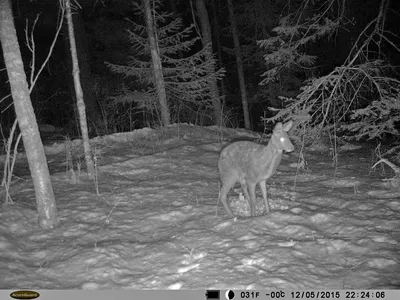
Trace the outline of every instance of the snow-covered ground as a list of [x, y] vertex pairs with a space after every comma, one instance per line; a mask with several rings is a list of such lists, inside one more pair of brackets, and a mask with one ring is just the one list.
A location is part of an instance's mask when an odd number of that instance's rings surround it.
[[[223, 143], [247, 131], [226, 129], [221, 133], [216, 126], [205, 128], [186, 125], [175, 125], [162, 130], [145, 129], [96, 139], [91, 142], [98, 162], [98, 195], [95, 183], [81, 175], [75, 183], [71, 172], [65, 172], [66, 164], [74, 163], [74, 170], [79, 176], [77, 142], [73, 142], [46, 147], [61, 225], [49, 232], [38, 227], [34, 193], [25, 158], [18, 158], [12, 190], [13, 204], [1, 205], [0, 210], [0, 289], [94, 289], [98, 288], [173, 289], [229, 288], [242, 289], [357, 289], [400, 288], [400, 193], [385, 187], [382, 180], [382, 165], [370, 171], [373, 159], [369, 148], [340, 152], [338, 168], [334, 169], [329, 152], [306, 152], [307, 170], [297, 170], [298, 150], [290, 154], [285, 154], [277, 173], [267, 182], [272, 212], [266, 215], [228, 219], [221, 203], [217, 204], [219, 181], [217, 166], [218, 156]], [[238, 215], [248, 214], [247, 202], [240, 195], [239, 184], [229, 194], [232, 210]], [[258, 213], [263, 209], [260, 192], [257, 187]], [[392, 172], [385, 168], [387, 177]]]

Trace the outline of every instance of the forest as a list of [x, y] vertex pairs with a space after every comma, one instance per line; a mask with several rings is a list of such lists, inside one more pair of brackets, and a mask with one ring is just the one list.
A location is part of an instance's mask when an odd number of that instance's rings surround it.
[[[165, 96], [160, 97], [153, 73], [148, 35], [140, 1], [84, 1], [73, 3], [73, 19], [81, 82], [91, 136], [127, 131], [148, 126], [152, 127], [180, 122], [201, 125], [221, 124], [230, 127], [243, 127], [263, 132], [267, 119], [275, 116], [278, 109], [277, 119], [289, 114], [296, 117], [301, 126], [325, 127], [333, 124], [361, 138], [378, 137], [384, 134], [397, 135], [398, 109], [396, 105], [398, 52], [397, 19], [399, 9], [397, 1], [365, 1], [359, 0], [341, 1], [215, 1], [152, 1], [155, 17], [153, 21], [161, 64]], [[56, 1], [12, 1], [16, 28], [25, 71], [28, 78], [32, 78], [44, 63], [44, 68], [31, 90], [30, 96], [38, 124], [44, 128], [52, 126], [72, 136], [79, 135], [68, 33], [65, 24], [57, 32], [61, 16], [60, 4]], [[15, 118], [4, 62], [1, 62], [1, 127], [5, 135], [10, 129]], [[308, 114], [312, 119], [304, 120]]]

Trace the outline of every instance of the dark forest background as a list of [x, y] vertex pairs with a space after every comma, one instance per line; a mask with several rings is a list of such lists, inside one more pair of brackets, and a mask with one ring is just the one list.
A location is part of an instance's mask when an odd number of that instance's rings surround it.
[[[282, 108], [287, 104], [278, 97], [296, 98], [309, 78], [319, 78], [332, 72], [335, 68], [344, 64], [359, 35], [378, 14], [381, 0], [354, 0], [340, 2], [345, 21], [332, 32], [305, 45], [303, 51], [317, 58], [309, 68], [299, 68], [281, 74], [279, 79], [260, 85], [263, 78], [262, 74], [268, 70], [264, 57], [268, 52], [256, 43], [276, 35], [274, 29], [287, 14], [302, 10], [309, 15], [316, 13], [322, 2], [315, 1], [306, 8], [303, 1], [271, 0], [234, 0], [233, 4], [241, 46], [246, 87], [252, 130], [263, 131], [265, 126], [260, 117], [271, 117], [276, 113], [268, 107]], [[156, 122], [144, 114], [143, 108], [134, 101], [115, 101], [116, 97], [136, 84], [131, 78], [112, 72], [106, 63], [128, 66], [131, 57], [135, 55], [126, 30], [131, 28], [131, 20], [141, 22], [135, 14], [131, 1], [80, 0], [79, 7], [75, 5], [74, 22], [81, 73], [81, 78], [92, 136], [120, 131], [126, 131], [147, 126], [158, 126]], [[74, 90], [71, 72], [71, 62], [65, 24], [51, 57], [31, 94], [31, 98], [39, 124], [49, 124], [72, 136], [77, 135]], [[206, 3], [213, 34], [213, 50], [219, 67], [225, 69], [225, 76], [218, 82], [225, 111], [230, 112], [224, 125], [243, 128], [243, 117], [235, 55], [233, 51], [233, 42], [226, 0], [208, 0]], [[34, 60], [38, 67], [43, 62], [54, 37], [59, 14], [58, 1], [12, 1], [15, 23], [26, 72], [29, 78], [32, 55], [26, 45], [26, 31], [31, 30], [35, 19], [39, 16], [34, 33], [36, 49]], [[9, 86], [4, 64], [0, 54], [0, 110], [0, 124], [3, 132], [7, 133], [15, 118]], [[185, 27], [198, 21], [193, 1], [168, 0], [163, 2], [162, 9], [181, 18]], [[391, 1], [386, 16], [385, 29], [398, 34], [399, 18], [399, 1]], [[390, 76], [398, 78], [399, 53], [384, 43], [381, 50], [384, 54], [388, 65], [392, 66]], [[201, 121], [195, 120], [200, 125], [211, 125], [213, 121], [205, 118]], [[194, 118], [179, 118], [179, 122], [195, 122]], [[366, 99], [360, 107], [365, 107], [374, 99]], [[370, 49], [369, 55], [373, 58], [378, 49]], [[202, 43], [196, 43], [193, 51], [200, 49]], [[398, 47], [398, 35], [393, 41]], [[104, 120], [104, 113], [108, 114], [106, 124]], [[331, 7], [333, 11], [340, 8]]]

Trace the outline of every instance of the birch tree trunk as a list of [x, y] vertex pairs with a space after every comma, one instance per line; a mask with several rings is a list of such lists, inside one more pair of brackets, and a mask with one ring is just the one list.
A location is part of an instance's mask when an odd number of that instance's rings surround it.
[[247, 96], [244, 77], [243, 67], [243, 63], [241, 57], [240, 45], [239, 40], [236, 22], [232, 2], [232, 0], [227, 0], [228, 4], [229, 13], [231, 24], [231, 29], [233, 37], [235, 52], [236, 59], [237, 63], [238, 76], [239, 80], [239, 85], [241, 93], [242, 107], [243, 109], [245, 128], [249, 130], [251, 126], [250, 121], [249, 113]]
[[77, 107], [79, 115], [80, 125], [81, 131], [84, 150], [85, 161], [87, 169], [88, 177], [92, 179], [94, 178], [94, 167], [89, 140], [85, 104], [83, 98], [83, 92], [80, 80], [79, 72], [79, 66], [73, 27], [71, 9], [70, 0], [65, 0], [66, 15], [68, 27], [68, 31], [70, 43], [70, 49], [72, 58], [74, 83], [77, 103]]
[[54, 227], [58, 224], [58, 214], [48, 166], [36, 119], [30, 98], [28, 85], [15, 29], [11, 5], [10, 0], [0, 0], [0, 38], [6, 67], [9, 80], [16, 114], [20, 129], [33, 182], [37, 207], [39, 226], [45, 229], [50, 229]]
[[159, 49], [157, 40], [156, 35], [154, 22], [152, 14], [153, 10], [151, 8], [150, 0], [143, 0], [144, 9], [147, 28], [151, 53], [153, 67], [155, 79], [155, 84], [157, 92], [160, 105], [162, 122], [164, 126], [170, 125], [170, 113], [168, 105], [163, 74], [162, 69], [161, 61], [159, 53]]
[[[210, 45], [209, 50], [206, 54], [206, 59], [208, 60], [212, 59], [213, 55], [212, 37], [210, 24], [209, 19], [204, 0], [196, 0], [196, 9], [198, 13], [201, 27], [202, 41], [203, 47]], [[222, 121], [221, 110], [221, 105], [219, 95], [218, 85], [215, 79], [211, 86], [211, 96], [214, 113], [215, 121], [217, 125], [221, 125]]]

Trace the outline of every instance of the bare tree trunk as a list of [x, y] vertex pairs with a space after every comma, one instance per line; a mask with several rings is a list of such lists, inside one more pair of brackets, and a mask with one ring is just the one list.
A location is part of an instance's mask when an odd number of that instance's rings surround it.
[[75, 41], [73, 25], [72, 20], [70, 0], [65, 0], [66, 16], [68, 25], [68, 29], [70, 44], [70, 49], [72, 57], [73, 69], [73, 74], [75, 90], [81, 130], [86, 164], [87, 169], [88, 177], [92, 179], [94, 178], [94, 165], [91, 152], [89, 141], [85, 104], [83, 98], [83, 93], [80, 80], [79, 72], [79, 67]]
[[155, 83], [160, 104], [161, 114], [163, 125], [166, 126], [170, 124], [170, 113], [168, 105], [163, 74], [162, 69], [161, 61], [159, 53], [159, 49], [155, 31], [154, 28], [154, 23], [150, 1], [151, 0], [143, 0], [145, 15], [151, 53], [153, 67], [155, 78]]
[[0, 38], [13, 98], [14, 106], [20, 129], [34, 186], [38, 215], [39, 226], [46, 229], [54, 228], [58, 223], [58, 213], [46, 158], [40, 136], [36, 119], [32, 105], [25, 73], [13, 19], [12, 9], [9, 0], [0, 0]]
[[243, 63], [241, 57], [240, 45], [239, 41], [238, 34], [234, 12], [232, 2], [232, 0], [227, 0], [228, 4], [230, 18], [231, 24], [231, 29], [233, 37], [234, 43], [235, 53], [237, 64], [238, 75], [239, 79], [239, 83], [241, 94], [242, 105], [243, 109], [244, 117], [245, 128], [249, 130], [251, 126], [250, 121], [248, 105], [247, 96], [244, 77], [243, 67]]
[[[213, 53], [211, 29], [209, 19], [204, 0], [196, 0], [196, 9], [198, 13], [201, 27], [202, 39], [203, 47], [210, 45], [209, 50], [206, 54], [207, 61], [213, 57]], [[217, 81], [215, 80], [211, 86], [211, 95], [212, 103], [214, 111], [215, 121], [217, 125], [221, 125], [222, 120], [221, 111], [221, 106]]]
[[[83, 96], [85, 103], [89, 132], [95, 133], [96, 135], [100, 135], [105, 132], [106, 129], [102, 121], [102, 114], [94, 93], [94, 82], [90, 64], [91, 60], [91, 56], [89, 50], [88, 40], [84, 26], [84, 22], [82, 16], [82, 10], [78, 8], [72, 15], [72, 21], [74, 28], [75, 43], [77, 47], [77, 51], [79, 66], [80, 80], [83, 92]], [[70, 53], [70, 45], [68, 29], [68, 23], [63, 27], [64, 35], [64, 42], [66, 53], [68, 53], [66, 60], [69, 72], [73, 75], [73, 69], [72, 56]], [[70, 84], [71, 95], [74, 95], [75, 91], [74, 84], [74, 80], [73, 76], [67, 76]], [[77, 102], [74, 96], [72, 96], [75, 104]], [[71, 123], [75, 121], [75, 119], [71, 119]], [[80, 125], [74, 124], [78, 127]]]
[[[219, 40], [220, 36], [220, 29], [218, 21], [218, 17], [217, 12], [219, 8], [216, 5], [216, 1], [212, 0], [214, 1], [211, 1], [213, 17], [214, 20], [213, 27], [215, 46], [216, 52], [217, 50], [218, 63], [218, 67], [222, 69], [222, 55], [221, 44]], [[224, 76], [223, 80], [220, 81], [221, 91], [224, 96], [227, 94], [227, 90], [226, 85], [223, 81], [227, 79]], [[222, 108], [224, 106], [223, 101], [221, 104]]]
[[[169, 0], [168, 2], [174, 18], [179, 18], [180, 16], [176, 3], [177, 0]], [[178, 49], [178, 56], [179, 58], [183, 58], [183, 53], [181, 49]]]

